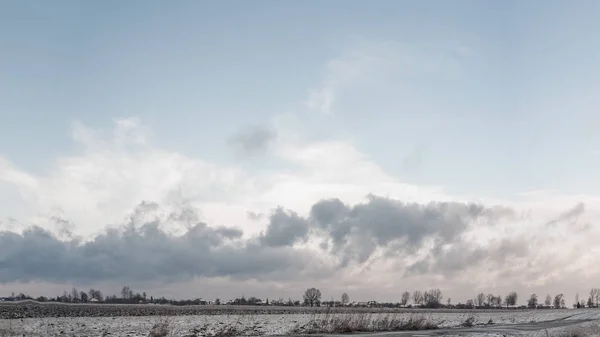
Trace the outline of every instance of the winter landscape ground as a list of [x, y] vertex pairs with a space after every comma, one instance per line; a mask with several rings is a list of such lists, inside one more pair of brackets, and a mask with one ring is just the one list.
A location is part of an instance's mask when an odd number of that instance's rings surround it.
[[0, 304], [0, 337], [28, 337], [57, 336], [90, 337], [94, 336], [129, 337], [152, 336], [192, 337], [209, 336], [215, 337], [250, 336], [324, 335], [355, 332], [368, 335], [424, 336], [600, 336], [600, 310], [595, 309], [547, 310], [433, 310], [419, 309], [403, 310], [326, 308], [247, 307], [223, 306], [194, 306], [184, 307], [133, 305], [83, 305], [43, 304], [30, 302], [18, 304]]

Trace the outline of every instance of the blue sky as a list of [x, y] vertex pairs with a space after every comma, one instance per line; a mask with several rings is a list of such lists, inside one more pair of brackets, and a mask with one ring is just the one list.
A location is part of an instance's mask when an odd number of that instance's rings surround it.
[[[0, 201], [7, 205], [0, 218], [41, 225], [51, 219], [68, 218], [70, 229], [86, 235], [97, 234], [105, 225], [117, 223], [143, 199], [171, 207], [178, 202], [193, 202], [208, 223], [239, 224], [249, 236], [267, 228], [246, 217], [247, 210], [264, 215], [280, 204], [306, 215], [312, 204], [323, 198], [335, 197], [354, 205], [369, 193], [424, 203], [433, 200], [489, 200], [535, 214], [531, 227], [583, 214], [592, 219], [600, 192], [600, 95], [600, 26], [598, 1], [307, 1], [94, 1], [28, 1], [0, 2], [0, 148]], [[259, 152], [242, 150], [251, 141], [258, 141]], [[498, 229], [503, 235], [519, 227], [512, 223]], [[465, 279], [458, 285], [472, 290]], [[515, 278], [514, 284], [533, 281]], [[520, 193], [541, 190], [523, 197]]]
[[[217, 161], [228, 160], [225, 138], [243, 125], [263, 122], [277, 114], [296, 109], [306, 94], [306, 90], [320, 81], [325, 63], [364, 42], [390, 41], [414, 48], [431, 57], [459, 46], [471, 49], [473, 55], [455, 60], [456, 68], [451, 75], [434, 72], [392, 76], [383, 90], [380, 82], [354, 89], [357, 96], [342, 100], [331, 123], [337, 126], [317, 134], [351, 135], [361, 149], [394, 174], [425, 184], [440, 184], [460, 193], [509, 194], [537, 188], [555, 188], [590, 194], [600, 188], [595, 178], [600, 158], [591, 154], [599, 147], [596, 90], [598, 86], [598, 25], [595, 15], [600, 5], [593, 1], [564, 2], [474, 1], [431, 4], [421, 2], [381, 1], [371, 5], [360, 1], [297, 2], [212, 2], [110, 1], [99, 3], [26, 1], [2, 3], [1, 26], [6, 33], [1, 39], [1, 152], [22, 167], [33, 171], [46, 167], [55, 156], [73, 149], [68, 133], [69, 123], [74, 120], [98, 127], [110, 125], [112, 117], [138, 116], [157, 133], [156, 141], [171, 149]], [[417, 152], [422, 160], [418, 170], [404, 168], [402, 157]]]

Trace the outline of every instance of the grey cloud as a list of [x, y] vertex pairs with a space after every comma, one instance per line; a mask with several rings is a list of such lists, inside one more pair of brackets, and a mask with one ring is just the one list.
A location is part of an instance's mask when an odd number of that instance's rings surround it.
[[488, 267], [501, 265], [501, 267], [517, 258], [527, 256], [529, 249], [529, 244], [527, 240], [523, 239], [511, 239], [505, 238], [498, 242], [494, 242], [484, 246], [475, 246], [474, 248], [472, 243], [462, 240], [451, 244], [441, 245], [435, 245], [426, 257], [410, 265], [406, 269], [406, 274], [422, 274], [433, 273], [451, 276], [460, 273], [469, 268], [480, 267], [482, 263], [486, 263]]
[[154, 221], [135, 226], [132, 222], [119, 228], [110, 228], [89, 242], [81, 242], [77, 240], [62, 241], [46, 230], [33, 226], [20, 234], [7, 231], [0, 232], [0, 283], [38, 281], [65, 282], [92, 282], [108, 280], [173, 282], [190, 279], [196, 276], [211, 277], [226, 276], [238, 279], [285, 278], [290, 275], [290, 270], [309, 270], [312, 254], [296, 248], [282, 247], [265, 247], [251, 240], [242, 240], [242, 230], [229, 227], [212, 228], [203, 223], [190, 226], [185, 234], [177, 236], [162, 230], [158, 221]]
[[306, 240], [308, 234], [309, 226], [308, 221], [292, 211], [287, 211], [280, 207], [271, 214], [269, 224], [266, 230], [261, 237], [261, 241], [267, 246], [275, 247], [288, 246], [293, 246], [297, 241]]
[[[198, 210], [189, 205], [183, 205], [180, 209], [169, 214], [169, 220], [179, 222], [190, 225], [197, 223], [201, 220], [198, 214]], [[150, 209], [155, 211], [155, 208]]]
[[268, 126], [262, 125], [252, 125], [254, 126], [249, 126], [240, 130], [229, 139], [230, 143], [250, 153], [257, 153], [266, 150], [271, 143], [276, 137], [276, 132]]
[[546, 223], [547, 226], [553, 226], [561, 222], [568, 222], [572, 223], [576, 222], [579, 217], [580, 216], [585, 213], [585, 204], [580, 202], [570, 209], [562, 213], [557, 217]]
[[454, 241], [469, 228], [471, 222], [476, 219], [489, 217], [493, 210], [487, 209], [480, 205], [451, 202], [434, 202], [424, 205], [412, 203], [405, 203], [386, 198], [370, 195], [368, 202], [349, 207], [336, 199], [320, 201], [311, 208], [311, 222], [319, 229], [325, 232], [333, 240], [332, 253], [341, 255], [342, 265], [353, 261], [364, 263], [378, 247], [389, 248], [397, 254], [413, 252], [421, 247], [427, 239], [437, 239], [442, 244]]
[[262, 219], [264, 215], [261, 213], [259, 213], [251, 211], [247, 211], [247, 218], [250, 220], [257, 221]]
[[[494, 221], [513, 212], [505, 208], [488, 208], [475, 204], [452, 202], [433, 202], [426, 204], [405, 203], [382, 197], [370, 196], [366, 202], [350, 206], [337, 199], [322, 200], [312, 206], [307, 219], [293, 211], [278, 207], [270, 214], [266, 229], [256, 237], [244, 238], [242, 229], [232, 227], [212, 227], [198, 221], [197, 209], [185, 205], [162, 220], [159, 204], [143, 201], [132, 213], [127, 224], [114, 228], [109, 228], [89, 241], [83, 242], [74, 238], [61, 239], [38, 227], [32, 227], [20, 234], [6, 230], [0, 232], [0, 283], [19, 281], [83, 282], [108, 280], [173, 282], [198, 277], [228, 277], [238, 279], [262, 278], [287, 279], [305, 275], [325, 275], [336, 270], [328, 269], [316, 252], [297, 246], [314, 239], [322, 253], [337, 257], [338, 269], [353, 264], [364, 264], [373, 262], [374, 251], [382, 251], [381, 259], [402, 259], [414, 257], [432, 242], [433, 246], [426, 257], [407, 267], [409, 273], [433, 272], [450, 274], [454, 271], [485, 261], [503, 261], [503, 256], [525, 255], [527, 250], [512, 241], [474, 248], [463, 241], [464, 234], [482, 222]], [[186, 223], [187, 232], [180, 235], [171, 234], [163, 228], [169, 228], [171, 222]]]

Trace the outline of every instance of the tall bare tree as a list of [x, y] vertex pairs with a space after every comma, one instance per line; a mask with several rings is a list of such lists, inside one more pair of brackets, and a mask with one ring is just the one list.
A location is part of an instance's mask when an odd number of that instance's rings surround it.
[[306, 303], [312, 307], [319, 301], [321, 297], [321, 291], [315, 288], [310, 288], [305, 291], [305, 292], [303, 296], [304, 300], [305, 304]]
[[401, 296], [401, 305], [405, 307], [410, 299], [410, 293], [408, 291], [404, 291]]
[[484, 293], [478, 293], [475, 300], [476, 304], [477, 307], [481, 307], [483, 306], [485, 302], [486, 296]]
[[88, 295], [83, 291], [81, 291], [80, 294], [80, 298], [81, 302], [85, 303], [88, 302]]
[[124, 286], [121, 291], [121, 294], [123, 299], [127, 299], [129, 298], [130, 290], [129, 286]]
[[415, 290], [413, 294], [413, 302], [418, 305], [424, 304], [423, 303], [424, 297], [422, 292], [418, 290]]
[[493, 305], [495, 301], [495, 296], [492, 294], [488, 294], [486, 297], [486, 304], [489, 306], [493, 306]]
[[600, 301], [600, 289], [598, 288], [592, 288], [590, 292], [590, 297], [592, 300], [593, 303], [597, 308]]
[[507, 306], [512, 306], [516, 305], [518, 297], [517, 293], [513, 291], [514, 292], [510, 292], [506, 297], [505, 301]]

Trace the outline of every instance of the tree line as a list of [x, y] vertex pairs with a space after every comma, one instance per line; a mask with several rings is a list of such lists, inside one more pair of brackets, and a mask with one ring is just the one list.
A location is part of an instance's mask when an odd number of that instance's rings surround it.
[[[253, 296], [246, 298], [245, 296], [223, 303], [218, 298], [214, 301], [206, 301], [201, 299], [169, 300], [163, 297], [159, 298], [147, 296], [146, 292], [135, 292], [130, 286], [125, 286], [121, 289], [120, 296], [114, 295], [104, 296], [100, 290], [91, 288], [87, 292], [81, 291], [74, 287], [71, 291], [64, 291], [62, 295], [54, 297], [46, 297], [42, 296], [35, 298], [22, 294], [16, 295], [12, 293], [10, 297], [3, 300], [36, 300], [40, 302], [91, 303], [95, 302], [120, 304], [146, 303], [180, 305], [228, 304], [239, 305], [269, 305], [292, 306], [359, 306], [440, 308], [513, 308], [517, 307], [518, 294], [513, 291], [504, 296], [491, 294], [479, 293], [473, 298], [463, 303], [452, 304], [450, 297], [445, 300], [440, 289], [432, 289], [424, 291], [418, 290], [411, 293], [407, 291], [402, 292], [396, 302], [384, 303], [378, 303], [374, 301], [351, 303], [348, 293], [343, 293], [339, 301], [323, 301], [321, 291], [316, 288], [309, 288], [302, 294], [302, 301], [289, 299], [285, 301], [280, 299], [269, 302], [269, 298], [265, 301]], [[517, 308], [539, 309], [546, 308], [566, 308], [565, 297], [561, 292], [553, 297], [549, 293], [545, 298], [543, 304], [536, 294], [531, 294], [525, 305]], [[598, 308], [600, 303], [600, 288], [592, 288], [586, 300], [580, 300], [579, 294], [576, 295], [573, 307], [578, 308]]]

